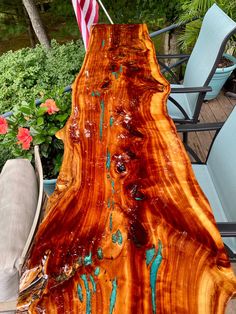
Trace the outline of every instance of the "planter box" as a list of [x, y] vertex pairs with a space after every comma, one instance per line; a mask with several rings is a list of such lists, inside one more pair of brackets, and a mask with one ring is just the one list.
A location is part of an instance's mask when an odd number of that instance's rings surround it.
[[208, 85], [212, 87], [212, 92], [208, 92], [205, 97], [205, 100], [210, 100], [216, 98], [220, 92], [227, 79], [228, 79], [232, 72], [236, 67], [236, 58], [230, 55], [226, 54], [224, 54], [224, 58], [225, 57], [235, 63], [234, 64], [234, 65], [224, 68], [217, 68], [215, 73], [212, 78], [212, 79]]
[[49, 196], [54, 192], [56, 184], [57, 179], [44, 179], [43, 182], [44, 192]]

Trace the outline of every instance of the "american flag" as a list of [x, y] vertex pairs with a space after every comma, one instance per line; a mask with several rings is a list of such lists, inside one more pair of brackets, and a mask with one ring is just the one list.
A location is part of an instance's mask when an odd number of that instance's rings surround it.
[[93, 24], [98, 22], [98, 15], [99, 7], [96, 1], [97, 0], [72, 0], [72, 2], [76, 16], [79, 27], [81, 32], [85, 47], [87, 49], [88, 44], [89, 40], [89, 34], [92, 23]]

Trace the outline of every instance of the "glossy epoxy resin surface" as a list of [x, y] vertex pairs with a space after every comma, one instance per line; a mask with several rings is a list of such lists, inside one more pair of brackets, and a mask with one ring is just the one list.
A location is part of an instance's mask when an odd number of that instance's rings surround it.
[[171, 119], [167, 116], [166, 102], [170, 89], [168, 82], [161, 75], [155, 56], [154, 48], [145, 25], [95, 25], [92, 30], [89, 47], [82, 69], [73, 85], [72, 113], [65, 127], [58, 135], [64, 141], [65, 153], [55, 193], [51, 196], [45, 217], [40, 226], [22, 274], [18, 304], [18, 312], [39, 313], [83, 313], [88, 314], [161, 313], [194, 314], [223, 313], [228, 300], [236, 291], [236, 281], [208, 202], [196, 181], [188, 158]]

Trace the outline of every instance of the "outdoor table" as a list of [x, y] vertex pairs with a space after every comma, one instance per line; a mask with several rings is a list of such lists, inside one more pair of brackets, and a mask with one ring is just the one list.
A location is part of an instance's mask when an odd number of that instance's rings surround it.
[[236, 292], [236, 281], [209, 203], [195, 179], [189, 158], [177, 133], [174, 123], [167, 114], [166, 103], [171, 86], [161, 74], [155, 55], [155, 51], [146, 26], [147, 25], [97, 25], [92, 28], [89, 46], [82, 68], [73, 85], [72, 113], [65, 127], [57, 135], [63, 140], [65, 149], [63, 163], [57, 182], [56, 190], [49, 200], [46, 215], [39, 227], [22, 275], [17, 310], [32, 313], [122, 313], [170, 313], [185, 314], [223, 313], [227, 302]]

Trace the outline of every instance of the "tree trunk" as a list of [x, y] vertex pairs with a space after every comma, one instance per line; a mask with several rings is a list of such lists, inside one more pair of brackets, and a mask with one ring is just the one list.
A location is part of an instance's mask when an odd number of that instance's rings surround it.
[[[168, 55], [169, 54], [178, 54], [179, 52], [178, 46], [177, 43], [177, 37], [175, 33], [174, 32], [168, 33], [165, 33], [164, 42], [164, 54]], [[173, 71], [178, 79], [180, 79], [181, 69], [181, 67], [179, 66], [174, 69], [173, 70]], [[178, 60], [176, 59], [165, 59], [165, 64], [169, 66], [173, 64]]]
[[36, 44], [36, 40], [34, 31], [31, 23], [27, 12], [24, 6], [24, 12], [25, 22], [27, 26], [27, 29], [29, 37], [30, 43], [32, 48], [34, 48]]
[[33, 0], [22, 0], [30, 19], [32, 26], [37, 37], [40, 43], [48, 50], [50, 49], [50, 43], [45, 30], [39, 14], [36, 6]]

